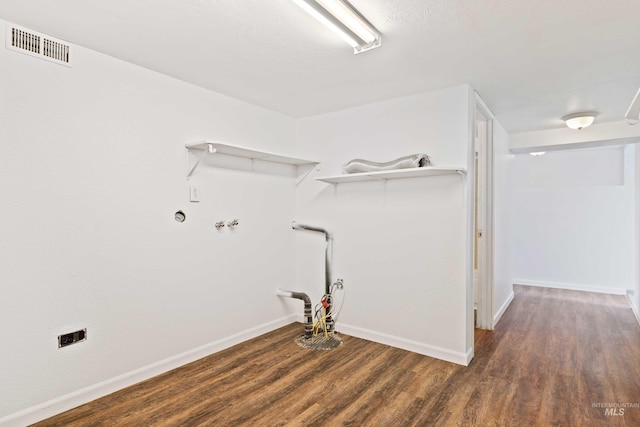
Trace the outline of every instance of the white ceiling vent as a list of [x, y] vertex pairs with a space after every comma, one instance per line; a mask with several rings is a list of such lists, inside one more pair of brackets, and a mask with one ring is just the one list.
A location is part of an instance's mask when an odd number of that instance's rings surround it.
[[7, 31], [6, 44], [7, 48], [13, 50], [53, 62], [67, 66], [71, 66], [71, 53], [72, 45], [64, 41], [30, 30], [12, 24], [8, 24]]

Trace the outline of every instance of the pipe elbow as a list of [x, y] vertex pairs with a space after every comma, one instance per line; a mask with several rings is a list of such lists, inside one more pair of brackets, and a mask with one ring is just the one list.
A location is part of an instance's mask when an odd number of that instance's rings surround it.
[[277, 294], [279, 296], [283, 297], [287, 297], [301, 300], [305, 302], [305, 304], [311, 304], [311, 300], [309, 296], [305, 293], [301, 292], [290, 291], [288, 290], [278, 289]]
[[327, 240], [333, 240], [333, 236], [331, 232], [330, 232], [326, 229], [321, 227], [298, 223], [297, 221], [293, 221], [292, 224], [292, 228], [298, 230], [305, 230], [317, 232], [325, 234], [326, 241]]
[[309, 296], [305, 293], [299, 292], [291, 292], [291, 297], [297, 299], [301, 300], [305, 302], [305, 304], [311, 304], [311, 300]]

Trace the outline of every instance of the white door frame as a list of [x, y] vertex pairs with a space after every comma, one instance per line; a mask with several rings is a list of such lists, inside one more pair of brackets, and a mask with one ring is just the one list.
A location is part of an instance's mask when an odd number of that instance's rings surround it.
[[[478, 121], [486, 123], [484, 127], [486, 134], [484, 139], [485, 143], [484, 157], [485, 172], [484, 177], [485, 198], [484, 209], [483, 213], [485, 222], [482, 239], [482, 255], [479, 260], [478, 301], [477, 319], [476, 327], [490, 330], [494, 328], [493, 319], [494, 258], [493, 247], [494, 247], [493, 206], [493, 122], [494, 116], [479, 96], [475, 92], [475, 117], [473, 122], [474, 130], [473, 134], [475, 141], [475, 136], [478, 131]], [[474, 214], [473, 238], [475, 242], [476, 227]], [[474, 260], [476, 255], [474, 247]]]

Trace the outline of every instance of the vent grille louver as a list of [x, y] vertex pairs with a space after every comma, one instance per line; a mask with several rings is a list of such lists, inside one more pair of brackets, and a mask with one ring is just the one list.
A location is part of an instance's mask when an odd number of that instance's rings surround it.
[[69, 61], [69, 45], [51, 40], [45, 38], [44, 42], [44, 46], [43, 55], [60, 61], [68, 63]]
[[71, 66], [71, 51], [72, 47], [70, 44], [46, 35], [10, 24], [7, 33], [7, 48], [23, 53], [63, 65]]
[[41, 37], [16, 28], [12, 28], [12, 46], [29, 51], [35, 53], [40, 53], [40, 45]]

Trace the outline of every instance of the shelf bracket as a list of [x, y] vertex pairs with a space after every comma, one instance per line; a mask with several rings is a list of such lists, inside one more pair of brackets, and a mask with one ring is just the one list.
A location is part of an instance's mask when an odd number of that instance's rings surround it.
[[[314, 166], [309, 167], [307, 171], [302, 174], [301, 176], [299, 175], [297, 181], [296, 179], [295, 187], [299, 186], [301, 182], [305, 180], [305, 179], [314, 169], [318, 170], [319, 168], [318, 169], [319, 164], [317, 164]], [[296, 173], [298, 176], [299, 170], [303, 165], [296, 165], [295, 168]]]
[[212, 154], [216, 153], [217, 150], [214, 148], [212, 144], [207, 144], [207, 149], [203, 150], [203, 154], [199, 157], [193, 166], [192, 166], [187, 174], [187, 178], [189, 178], [193, 173], [199, 164], [207, 155], [208, 154]]

